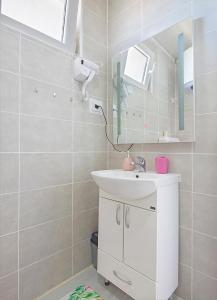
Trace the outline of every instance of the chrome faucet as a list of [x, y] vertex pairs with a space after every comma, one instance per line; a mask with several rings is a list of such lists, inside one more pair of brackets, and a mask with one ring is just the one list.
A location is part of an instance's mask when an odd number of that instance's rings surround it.
[[136, 161], [131, 164], [136, 165], [134, 166], [138, 167], [138, 171], [141, 172], [146, 172], [146, 163], [145, 158], [138, 156], [137, 158], [136, 156]]

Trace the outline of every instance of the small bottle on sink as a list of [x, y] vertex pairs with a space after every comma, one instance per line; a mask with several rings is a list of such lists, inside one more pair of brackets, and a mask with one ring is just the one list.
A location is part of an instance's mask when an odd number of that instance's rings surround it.
[[133, 171], [135, 169], [135, 165], [132, 158], [130, 157], [129, 152], [128, 150], [127, 155], [128, 156], [124, 158], [122, 165], [122, 169], [125, 171]]

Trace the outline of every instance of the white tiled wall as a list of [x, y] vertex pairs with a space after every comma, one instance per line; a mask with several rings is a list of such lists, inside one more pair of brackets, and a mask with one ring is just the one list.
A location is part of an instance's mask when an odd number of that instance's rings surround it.
[[[217, 169], [217, 140], [216, 136], [217, 116], [216, 84], [217, 60], [216, 52], [217, 46], [217, 0], [211, 0], [206, 1], [200, 0], [158, 0], [154, 1], [148, 0], [135, 1], [109, 0], [109, 46], [109, 54], [114, 55], [119, 51], [143, 40], [151, 35], [160, 31], [191, 15], [200, 19], [195, 21], [195, 31], [194, 40], [195, 44], [196, 92], [196, 143], [181, 143], [177, 145], [151, 145], [140, 144], [136, 145], [133, 155], [141, 155], [146, 158], [149, 171], [154, 169], [153, 159], [157, 154], [166, 154], [170, 160], [170, 171], [180, 173], [182, 177], [180, 196], [180, 253], [179, 286], [175, 293], [185, 300], [212, 300], [217, 299], [217, 237], [216, 233], [217, 223], [217, 191], [216, 187]], [[121, 160], [124, 154], [114, 153], [112, 150], [109, 154], [110, 168], [121, 167]]]
[[[90, 114], [86, 103], [81, 103], [81, 92], [80, 85], [72, 80], [72, 68], [73, 56], [67, 53], [44, 44], [17, 31], [1, 25], [0, 30], [0, 300], [31, 300], [48, 290], [87, 266], [91, 263], [89, 239], [91, 233], [97, 229], [98, 199], [98, 191], [90, 176], [90, 170], [106, 168], [106, 144], [104, 134], [104, 121], [101, 116]], [[106, 109], [106, 36], [107, 24], [106, 20], [107, 8], [106, 1], [84, 1], [84, 53], [86, 57], [102, 65], [102, 70], [95, 79], [89, 90], [90, 95], [101, 99]]]
[[[98, 192], [90, 177], [90, 170], [105, 169], [107, 156], [111, 168], [120, 167], [123, 154], [118, 154], [106, 149], [102, 117], [90, 114], [86, 105], [81, 103], [80, 86], [72, 80], [72, 56], [45, 45], [11, 29], [1, 26], [0, 31], [0, 228], [0, 298], [6, 300], [19, 300], [30, 300], [34, 298], [90, 264], [90, 251], [89, 236], [97, 227]], [[168, 154], [172, 172], [181, 172], [182, 178], [180, 204], [180, 270], [179, 285], [176, 294], [186, 300], [217, 300], [217, 277], [216, 268], [217, 238], [216, 234], [217, 191], [216, 187], [217, 145], [215, 128], [217, 123], [216, 81], [217, 64], [216, 57], [217, 5], [216, 0], [193, 0], [193, 11], [195, 16], [204, 16], [198, 22], [195, 36], [196, 50], [196, 118], [197, 140], [195, 144], [190, 143], [175, 145], [151, 145], [139, 144], [134, 147], [134, 155], [145, 155], [149, 169], [154, 169], [153, 160], [157, 154]], [[169, 26], [191, 14], [192, 2], [187, 0], [165, 0], [161, 1], [139, 0], [109, 0], [108, 14], [109, 42], [108, 53], [115, 53]], [[106, 108], [107, 44], [106, 32], [107, 26], [107, 12], [106, 1], [98, 0], [84, 0], [84, 55], [98, 63], [103, 63], [102, 71], [91, 86], [91, 95], [102, 98]]]

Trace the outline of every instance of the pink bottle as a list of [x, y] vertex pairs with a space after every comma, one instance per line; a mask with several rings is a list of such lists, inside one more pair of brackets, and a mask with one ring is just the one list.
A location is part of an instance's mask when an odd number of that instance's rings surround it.
[[133, 171], [135, 168], [135, 164], [134, 164], [132, 159], [129, 154], [129, 150], [127, 155], [128, 156], [124, 158], [122, 165], [122, 169], [125, 171]]
[[161, 156], [157, 156], [155, 159], [155, 168], [157, 173], [164, 174], [168, 173], [169, 165], [169, 161], [167, 157]]

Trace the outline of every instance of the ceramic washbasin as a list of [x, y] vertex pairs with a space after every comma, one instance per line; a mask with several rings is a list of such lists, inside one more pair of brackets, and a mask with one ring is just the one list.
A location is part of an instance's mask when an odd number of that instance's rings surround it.
[[105, 192], [120, 198], [128, 200], [134, 200], [141, 199], [152, 193], [156, 191], [158, 187], [180, 181], [180, 176], [177, 174], [168, 173], [170, 174], [159, 174], [152, 172], [140, 172], [134, 171], [112, 170], [103, 170], [101, 171], [95, 171], [91, 172], [91, 174], [98, 187]]

